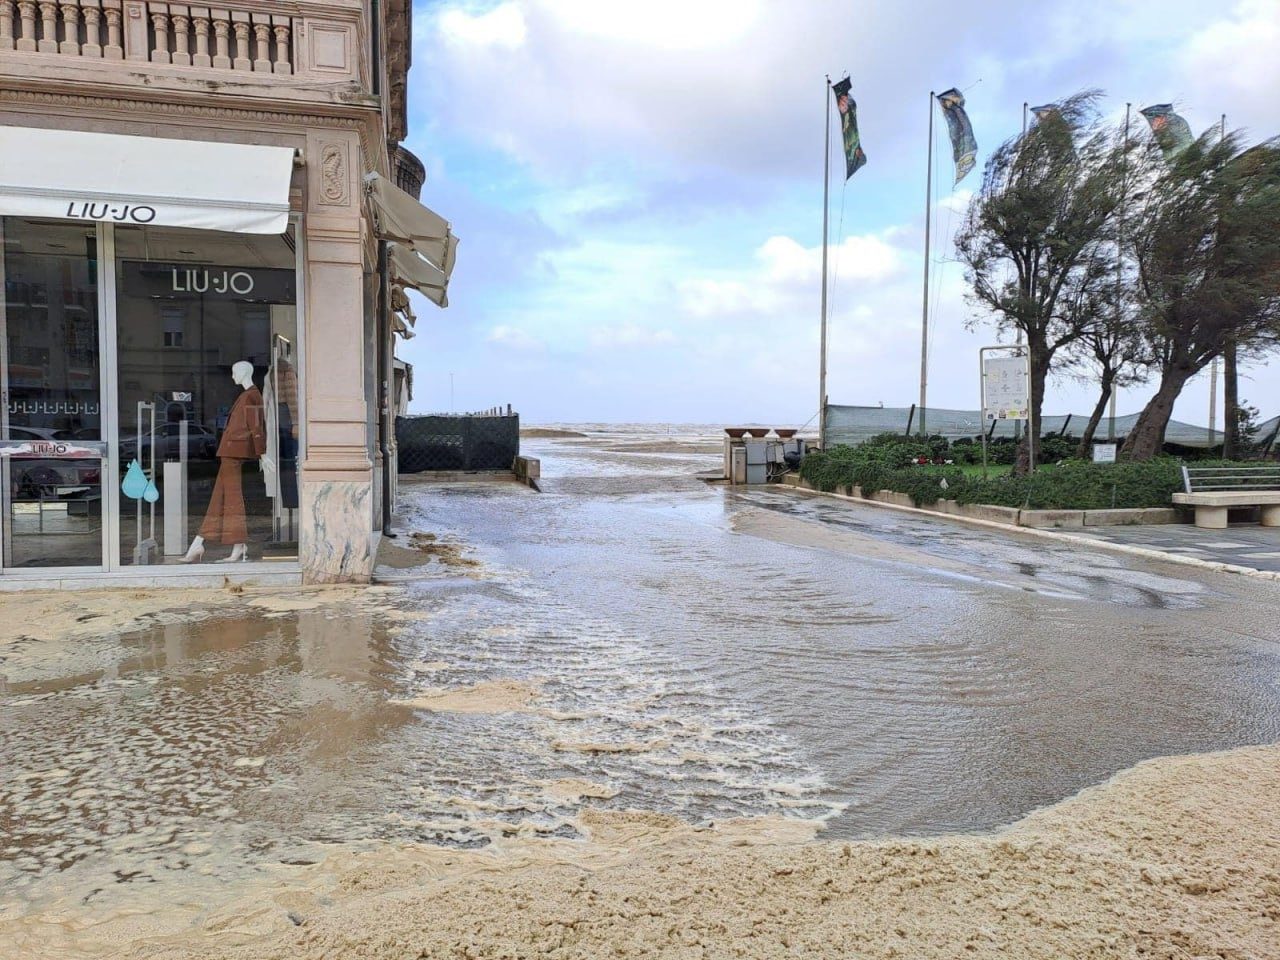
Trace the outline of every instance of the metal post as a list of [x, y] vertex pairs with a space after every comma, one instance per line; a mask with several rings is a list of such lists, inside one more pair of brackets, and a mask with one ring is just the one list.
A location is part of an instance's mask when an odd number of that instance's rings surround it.
[[[1021, 135], [1024, 139], [1028, 128], [1028, 118], [1029, 104], [1025, 100], [1022, 106], [1022, 131]], [[1014, 439], [1016, 445], [1021, 439], [1021, 421], [1015, 421], [1014, 426]], [[1015, 327], [1015, 344], [1021, 347], [1023, 334], [1021, 328]]]
[[1029, 338], [1026, 346], [1028, 362], [1027, 366], [1028, 372], [1027, 392], [1028, 408], [1028, 441], [1029, 463], [1028, 477], [1034, 475], [1036, 467], [1036, 451], [1039, 434], [1035, 417], [1033, 387], [1033, 370], [1034, 356]]
[[920, 411], [920, 432], [922, 437], [927, 435], [927, 388], [928, 340], [929, 265], [931, 236], [932, 159], [933, 147], [933, 121], [935, 92], [930, 91], [929, 98], [928, 139], [926, 189], [922, 320], [920, 391], [919, 407]]
[[824, 144], [824, 169], [821, 309], [818, 431], [818, 444], [820, 449], [826, 449], [826, 407], [827, 397], [826, 384], [827, 362], [828, 284], [829, 196], [831, 83], [828, 75], [825, 79], [824, 91], [825, 111]]
[[[979, 411], [980, 419], [984, 417], [986, 409], [985, 400], [985, 348], [981, 348], [980, 353], [980, 404]], [[982, 447], [982, 475], [984, 480], [988, 479], [988, 433], [984, 423], [981, 431]]]
[[1218, 377], [1219, 379], [1219, 357], [1214, 357], [1211, 365], [1210, 382], [1208, 433], [1208, 442], [1211, 447], [1215, 445]]

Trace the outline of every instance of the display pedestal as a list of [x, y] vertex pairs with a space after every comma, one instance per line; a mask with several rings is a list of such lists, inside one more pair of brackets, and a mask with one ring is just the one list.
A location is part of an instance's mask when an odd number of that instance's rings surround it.
[[164, 556], [183, 556], [188, 546], [187, 503], [187, 471], [185, 462], [164, 462], [163, 467], [163, 496], [162, 500], [163, 518]]

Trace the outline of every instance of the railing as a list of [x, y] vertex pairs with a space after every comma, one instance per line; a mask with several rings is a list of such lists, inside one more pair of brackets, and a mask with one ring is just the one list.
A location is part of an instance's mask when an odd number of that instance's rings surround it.
[[258, 12], [130, 0], [0, 0], [0, 50], [46, 53], [95, 59], [140, 61], [208, 69], [277, 74], [294, 73], [294, 26], [292, 17]]

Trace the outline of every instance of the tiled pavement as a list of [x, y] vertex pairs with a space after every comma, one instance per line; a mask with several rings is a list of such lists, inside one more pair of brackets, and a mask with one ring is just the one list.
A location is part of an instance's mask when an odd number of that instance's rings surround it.
[[1070, 532], [1102, 540], [1158, 550], [1165, 552], [1257, 569], [1280, 572], [1280, 528], [1264, 528], [1255, 523], [1234, 525], [1225, 530], [1200, 529], [1189, 524], [1138, 526], [1090, 527]]

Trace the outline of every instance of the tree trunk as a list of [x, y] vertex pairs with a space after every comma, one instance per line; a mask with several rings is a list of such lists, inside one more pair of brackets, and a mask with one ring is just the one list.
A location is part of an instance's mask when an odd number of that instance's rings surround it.
[[1015, 475], [1024, 476], [1029, 473], [1034, 443], [1034, 461], [1039, 465], [1040, 455], [1041, 413], [1047, 376], [1052, 357], [1048, 352], [1045, 345], [1043, 341], [1031, 347], [1031, 367], [1030, 371], [1031, 389], [1030, 406], [1031, 418], [1027, 426], [1027, 432], [1018, 448], [1015, 470]]
[[1164, 373], [1156, 393], [1148, 402], [1125, 441], [1121, 453], [1126, 460], [1149, 460], [1161, 452], [1168, 423], [1171, 417], [1174, 404], [1192, 373], [1180, 367]]
[[1105, 372], [1101, 379], [1101, 390], [1100, 397], [1093, 411], [1083, 432], [1077, 451], [1077, 459], [1089, 459], [1094, 436], [1104, 414], [1112, 394], [1114, 377], [1111, 373]]
[[1223, 352], [1224, 424], [1223, 433], [1224, 437], [1223, 458], [1228, 460], [1235, 459], [1239, 454], [1239, 416], [1237, 354], [1236, 345], [1233, 341], [1228, 343]]

